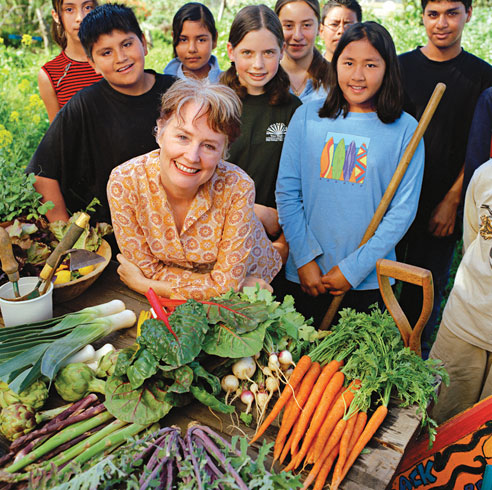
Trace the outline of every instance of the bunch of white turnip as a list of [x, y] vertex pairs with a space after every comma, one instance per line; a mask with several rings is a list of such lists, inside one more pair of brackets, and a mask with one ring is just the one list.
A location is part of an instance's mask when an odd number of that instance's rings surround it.
[[[274, 393], [280, 390], [281, 385], [287, 383], [295, 364], [289, 351], [284, 350], [279, 353], [271, 352], [267, 356], [259, 353], [253, 357], [245, 357], [238, 360], [232, 365], [232, 373], [224, 376], [221, 381], [221, 385], [226, 394], [225, 399], [226, 404], [232, 404], [238, 397], [246, 407], [240, 418], [249, 426], [253, 418], [253, 406], [256, 410], [256, 424], [260, 425], [264, 417], [269, 403]], [[262, 363], [263, 358], [267, 361]]]

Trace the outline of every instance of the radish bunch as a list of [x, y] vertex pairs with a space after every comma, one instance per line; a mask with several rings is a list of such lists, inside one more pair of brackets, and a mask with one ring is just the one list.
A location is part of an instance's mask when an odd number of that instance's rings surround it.
[[[291, 352], [284, 350], [279, 353], [271, 353], [267, 356], [261, 353], [253, 357], [245, 357], [238, 360], [232, 365], [232, 373], [224, 376], [221, 381], [222, 388], [226, 394], [225, 399], [226, 404], [232, 404], [238, 397], [247, 408], [240, 415], [241, 420], [249, 426], [253, 418], [253, 404], [256, 408], [256, 421], [259, 426], [265, 415], [269, 403], [274, 393], [280, 391], [280, 385], [286, 383], [294, 365]], [[234, 428], [238, 426], [233, 423]]]

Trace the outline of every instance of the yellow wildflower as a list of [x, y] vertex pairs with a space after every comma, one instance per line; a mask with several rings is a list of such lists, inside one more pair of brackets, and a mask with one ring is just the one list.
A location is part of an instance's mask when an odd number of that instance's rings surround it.
[[4, 44], [4, 40], [3, 37], [0, 37], [0, 45], [3, 45]]
[[13, 139], [13, 136], [11, 132], [7, 130], [4, 126], [0, 124], [0, 149], [8, 146], [12, 143]]
[[36, 94], [32, 94], [34, 95], [31, 95], [29, 100], [29, 104], [28, 108], [30, 109], [35, 108], [41, 108], [43, 105], [42, 99]]
[[21, 43], [26, 46], [30, 46], [32, 43], [32, 36], [28, 34], [24, 34], [22, 37]]
[[39, 115], [38, 114], [34, 114], [32, 118], [32, 120], [36, 125], [39, 124], [41, 119]]
[[19, 120], [20, 115], [18, 111], [13, 111], [10, 115], [9, 120], [12, 122], [18, 122]]
[[29, 90], [30, 86], [29, 81], [26, 79], [22, 79], [18, 86], [19, 91], [24, 92], [28, 90]]

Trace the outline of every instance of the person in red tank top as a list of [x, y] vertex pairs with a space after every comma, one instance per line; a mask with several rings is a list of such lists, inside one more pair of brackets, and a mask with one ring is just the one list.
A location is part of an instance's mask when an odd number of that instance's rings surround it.
[[102, 78], [89, 64], [86, 55], [78, 37], [79, 26], [84, 17], [98, 4], [96, 0], [52, 0], [52, 15], [53, 19], [51, 32], [54, 40], [62, 49], [61, 53], [53, 59], [42, 66], [38, 75], [38, 84], [41, 97], [46, 107], [50, 124], [53, 120], [57, 113], [76, 92], [98, 81]]

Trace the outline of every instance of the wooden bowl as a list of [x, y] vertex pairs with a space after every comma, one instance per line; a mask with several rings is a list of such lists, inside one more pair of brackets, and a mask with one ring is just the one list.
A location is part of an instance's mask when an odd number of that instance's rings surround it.
[[94, 270], [88, 274], [75, 280], [66, 283], [54, 285], [53, 296], [53, 300], [55, 304], [65, 302], [73, 299], [80, 295], [94, 283], [109, 263], [111, 258], [112, 253], [110, 245], [103, 239], [97, 253], [104, 257], [105, 261], [96, 264]]

